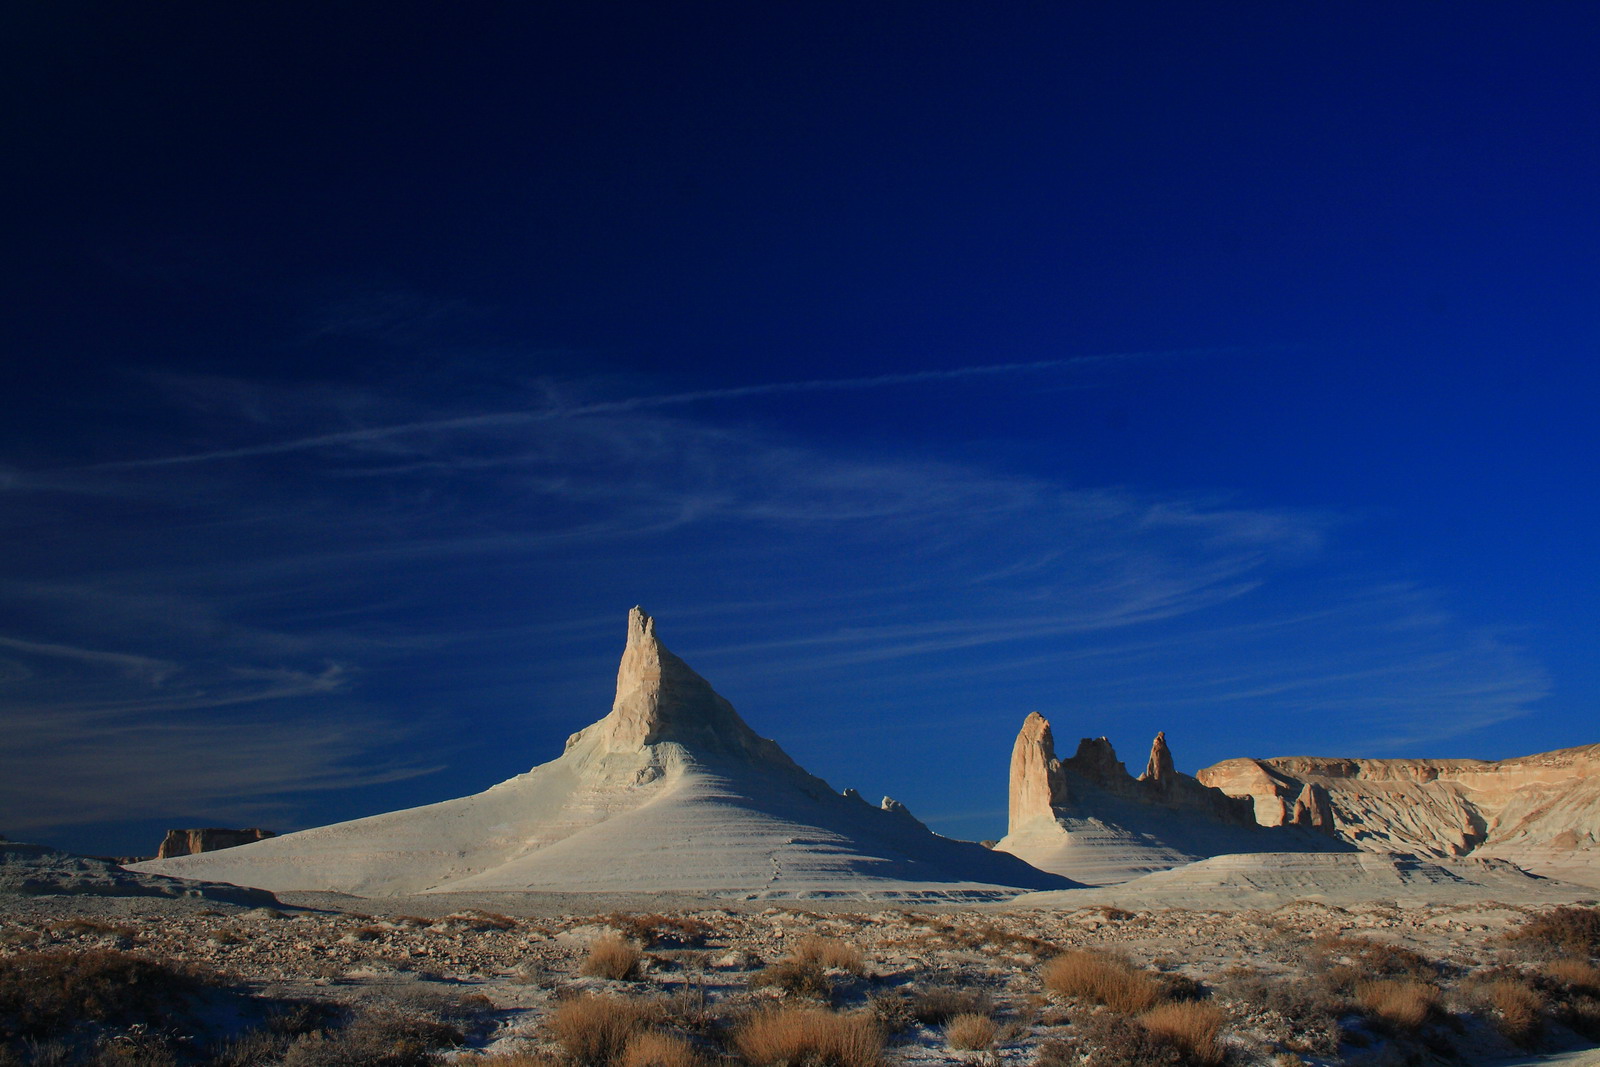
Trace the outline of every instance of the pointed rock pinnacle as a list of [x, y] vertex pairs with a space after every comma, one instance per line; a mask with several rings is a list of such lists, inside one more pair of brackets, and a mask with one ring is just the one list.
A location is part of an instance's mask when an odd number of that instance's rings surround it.
[[1164, 732], [1158, 732], [1152, 744], [1149, 759], [1145, 771], [1139, 776], [1139, 780], [1153, 782], [1159, 785], [1170, 785], [1175, 774], [1175, 767], [1172, 755], [1166, 741]]
[[676, 742], [701, 753], [790, 762], [775, 744], [756, 735], [724, 698], [687, 664], [664, 647], [656, 636], [653, 618], [636, 606], [629, 612], [627, 642], [619, 665], [616, 693], [610, 714], [569, 741], [569, 748], [581, 737], [593, 736], [602, 752], [636, 751], [659, 742]]
[[1297, 798], [1287, 821], [1293, 825], [1306, 827], [1331, 833], [1336, 829], [1332, 810], [1326, 791], [1314, 783], [1307, 783]]
[[1037, 818], [1053, 819], [1052, 805], [1062, 799], [1055, 796], [1060, 764], [1055, 755], [1052, 733], [1048, 721], [1036, 711], [1027, 716], [1014, 744], [1010, 767], [1009, 810], [1009, 832], [1015, 833], [1025, 824]]

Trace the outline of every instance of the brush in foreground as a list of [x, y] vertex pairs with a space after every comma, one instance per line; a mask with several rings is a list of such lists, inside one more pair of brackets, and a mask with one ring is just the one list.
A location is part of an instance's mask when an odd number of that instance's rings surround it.
[[1220, 1036], [1226, 1017], [1220, 1009], [1205, 1003], [1187, 1001], [1161, 1004], [1142, 1015], [1138, 1021], [1145, 1029], [1169, 1042], [1180, 1050], [1188, 1063], [1213, 1067], [1224, 1062], [1226, 1051]]
[[820, 1008], [787, 1007], [760, 1012], [752, 1016], [735, 1032], [734, 1045], [746, 1062], [761, 1067], [783, 1064], [818, 1063], [833, 1067], [882, 1067], [884, 1036], [876, 1021], [867, 1015], [842, 1015]]
[[1165, 997], [1159, 980], [1151, 973], [1137, 969], [1121, 958], [1095, 951], [1075, 951], [1053, 958], [1042, 969], [1043, 982], [1048, 990], [1062, 996], [1087, 1000], [1127, 1014], [1137, 1014], [1148, 1011]]
[[950, 1048], [965, 1051], [982, 1051], [992, 1048], [998, 1036], [999, 1026], [993, 1019], [986, 1015], [966, 1013], [954, 1016], [945, 1026], [946, 1043]]
[[594, 942], [581, 968], [581, 974], [619, 980], [628, 980], [638, 977], [642, 954], [639, 948], [619, 935], [612, 934], [601, 937]]

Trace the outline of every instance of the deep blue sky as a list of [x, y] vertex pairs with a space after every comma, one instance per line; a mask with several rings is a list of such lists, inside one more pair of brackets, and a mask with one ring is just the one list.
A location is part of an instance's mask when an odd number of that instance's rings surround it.
[[585, 4], [26, 4], [1, 14], [6, 270], [0, 371], [0, 832], [96, 851], [148, 852], [166, 825], [255, 824], [290, 829], [472, 792], [557, 755], [564, 737], [607, 711], [628, 606], [654, 612], [663, 638], [799, 761], [835, 785], [896, 796], [943, 833], [976, 838], [1003, 833], [1006, 754], [1025, 713], [1044, 711], [1062, 738], [1106, 734], [1135, 767], [1164, 728], [1183, 770], [1242, 754], [1505, 756], [1599, 741], [1600, 486], [1600, 8], [1583, 4]]

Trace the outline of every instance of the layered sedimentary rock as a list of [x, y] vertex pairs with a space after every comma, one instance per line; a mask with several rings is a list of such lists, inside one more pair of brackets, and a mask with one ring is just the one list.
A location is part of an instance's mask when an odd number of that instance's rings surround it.
[[1535, 872], [1600, 886], [1600, 744], [1498, 761], [1467, 759], [1372, 759], [1297, 757], [1227, 760], [1202, 770], [1197, 776], [1202, 782], [1252, 803], [1257, 821], [1268, 826], [1320, 818], [1339, 838], [1367, 851], [1406, 852], [1429, 857], [1467, 856], [1506, 859]]
[[140, 869], [280, 890], [317, 889], [372, 895], [455, 891], [682, 892], [743, 897], [992, 898], [1066, 883], [1011, 856], [935, 835], [892, 800], [876, 808], [854, 794], [842, 795], [795, 764], [776, 743], [758, 736], [705, 680], [659, 643], [651, 617], [636, 607], [631, 613], [611, 713], [570, 737], [561, 757], [474, 796], [295, 833], [221, 852], [154, 861]]
[[203, 828], [199, 829], [174, 829], [167, 832], [156, 854], [157, 860], [235, 847], [276, 836], [275, 832], [259, 828], [234, 829], [220, 828]]
[[1273, 909], [1295, 901], [1347, 906], [1369, 901], [1458, 905], [1492, 900], [1503, 904], [1575, 902], [1593, 898], [1593, 888], [1531, 874], [1504, 860], [1444, 859], [1425, 860], [1413, 855], [1352, 850], [1348, 852], [1226, 854], [1110, 886], [1027, 894], [1010, 901], [1011, 907], [1035, 907], [1066, 911], [1099, 906], [1139, 909], [1175, 908], [1204, 910]]
[[1082, 738], [1073, 757], [1057, 759], [1049, 722], [1036, 712], [1025, 718], [1012, 752], [1008, 834], [995, 847], [1019, 856], [1035, 866], [1092, 885], [1106, 885], [1224, 853], [1324, 849], [1336, 847], [1329, 837], [1306, 832], [1271, 832], [1257, 825], [1250, 802], [1229, 796], [1177, 771], [1163, 732], [1154, 739], [1144, 773], [1131, 777], [1106, 738]]

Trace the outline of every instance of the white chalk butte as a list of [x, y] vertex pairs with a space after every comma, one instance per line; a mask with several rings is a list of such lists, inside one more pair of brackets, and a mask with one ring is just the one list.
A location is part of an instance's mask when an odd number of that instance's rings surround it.
[[676, 892], [749, 898], [845, 896], [866, 899], [1000, 899], [1028, 889], [1066, 888], [1072, 883], [1032, 868], [1014, 856], [935, 835], [892, 800], [877, 809], [852, 792], [841, 795], [794, 763], [775, 742], [759, 737], [706, 681], [658, 642], [651, 616], [633, 608], [611, 713], [570, 737], [561, 757], [473, 796], [302, 831], [231, 849], [139, 864], [137, 870], [275, 890], [322, 890], [376, 896], [431, 892]]
[[1330, 834], [1323, 811], [1311, 804], [1296, 824], [1272, 828], [1257, 825], [1250, 801], [1233, 798], [1176, 770], [1163, 733], [1156, 736], [1146, 769], [1137, 779], [1128, 773], [1106, 738], [1083, 738], [1074, 757], [1057, 759], [1049, 722], [1036, 712], [1027, 717], [1014, 745], [1010, 776], [1010, 815], [1008, 833], [995, 848], [1013, 853], [1038, 868], [1093, 886], [1119, 883], [1219, 855], [1238, 853], [1348, 851], [1353, 847]]

